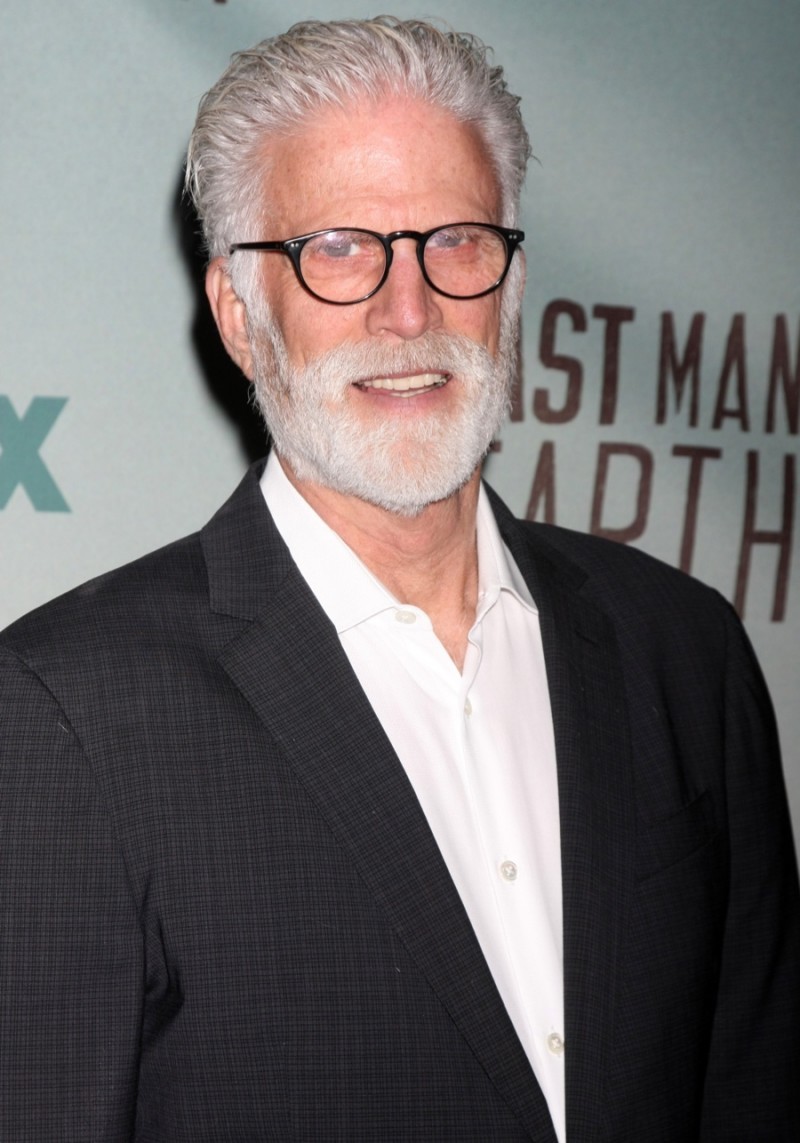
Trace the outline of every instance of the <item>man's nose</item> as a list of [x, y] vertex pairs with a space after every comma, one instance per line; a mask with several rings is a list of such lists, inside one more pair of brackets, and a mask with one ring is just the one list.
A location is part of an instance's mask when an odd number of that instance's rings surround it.
[[367, 329], [370, 334], [392, 334], [403, 339], [414, 339], [430, 329], [440, 328], [442, 317], [438, 295], [426, 284], [416, 253], [416, 242], [411, 239], [398, 239], [393, 246], [393, 257], [387, 278], [380, 290], [364, 303], [367, 307]]

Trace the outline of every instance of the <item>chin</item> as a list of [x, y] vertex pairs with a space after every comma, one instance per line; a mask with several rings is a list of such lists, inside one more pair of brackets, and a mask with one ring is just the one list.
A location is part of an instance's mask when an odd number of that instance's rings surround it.
[[458, 493], [472, 478], [488, 450], [490, 439], [465, 449], [463, 439], [454, 447], [442, 441], [416, 442], [368, 441], [369, 434], [362, 434], [352, 449], [342, 449], [342, 437], [337, 434], [334, 448], [301, 452], [294, 448], [283, 449], [277, 444], [279, 454], [287, 460], [299, 482], [308, 481], [346, 496], [353, 497], [402, 517], [416, 517], [433, 504], [444, 501]]

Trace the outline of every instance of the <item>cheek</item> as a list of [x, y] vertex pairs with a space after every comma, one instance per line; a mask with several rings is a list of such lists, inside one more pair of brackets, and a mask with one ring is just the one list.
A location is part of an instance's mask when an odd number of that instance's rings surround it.
[[275, 319], [281, 331], [290, 361], [296, 367], [302, 367], [313, 362], [325, 353], [347, 342], [358, 342], [367, 336], [359, 306], [341, 307], [327, 305], [310, 296], [300, 286], [299, 290], [286, 289], [274, 292], [270, 300]]
[[362, 336], [352, 318], [347, 320], [336, 310], [309, 299], [311, 306], [294, 305], [283, 317], [275, 314], [282, 330], [289, 358], [295, 367], [303, 367], [312, 363], [327, 352], [349, 341], [358, 341]]
[[313, 345], [322, 317], [317, 311], [319, 306], [306, 292], [299, 283], [288, 259], [270, 257], [262, 277], [262, 288], [271, 314], [280, 332], [291, 363], [295, 366], [302, 366], [309, 358], [314, 356]]
[[499, 291], [471, 302], [453, 302], [446, 319], [448, 327], [454, 332], [461, 333], [488, 349], [490, 353], [495, 354], [498, 348], [500, 319]]

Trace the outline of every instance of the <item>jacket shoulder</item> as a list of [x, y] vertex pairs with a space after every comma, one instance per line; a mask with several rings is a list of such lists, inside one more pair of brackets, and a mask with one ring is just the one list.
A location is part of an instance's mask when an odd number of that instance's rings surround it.
[[56, 664], [66, 656], [82, 658], [87, 669], [93, 656], [121, 641], [143, 641], [155, 630], [166, 631], [178, 616], [197, 610], [203, 597], [207, 598], [207, 577], [198, 533], [194, 534], [92, 579], [21, 617], [0, 633], [0, 651], [7, 651], [34, 667], [46, 663]]
[[214, 628], [211, 581], [220, 565], [236, 572], [248, 547], [257, 546], [258, 510], [263, 505], [258, 484], [260, 465], [254, 465], [228, 500], [203, 529], [86, 582], [20, 618], [0, 634], [0, 650], [6, 649], [26, 661], [56, 662], [65, 657], [75, 660], [83, 649], [96, 655], [162, 643], [191, 643], [195, 638], [214, 644]]

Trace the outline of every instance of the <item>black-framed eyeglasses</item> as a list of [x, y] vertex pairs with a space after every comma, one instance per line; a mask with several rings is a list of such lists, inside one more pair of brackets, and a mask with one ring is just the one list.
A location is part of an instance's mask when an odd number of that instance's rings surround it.
[[300, 284], [315, 298], [334, 305], [356, 304], [373, 296], [385, 283], [392, 263], [394, 242], [403, 239], [415, 240], [417, 258], [424, 280], [437, 293], [453, 299], [474, 299], [490, 293], [499, 287], [507, 275], [513, 254], [524, 238], [524, 231], [484, 223], [462, 222], [437, 227], [425, 232], [402, 230], [384, 234], [361, 228], [332, 228], [280, 241], [234, 243], [229, 251], [275, 251], [289, 256]]

